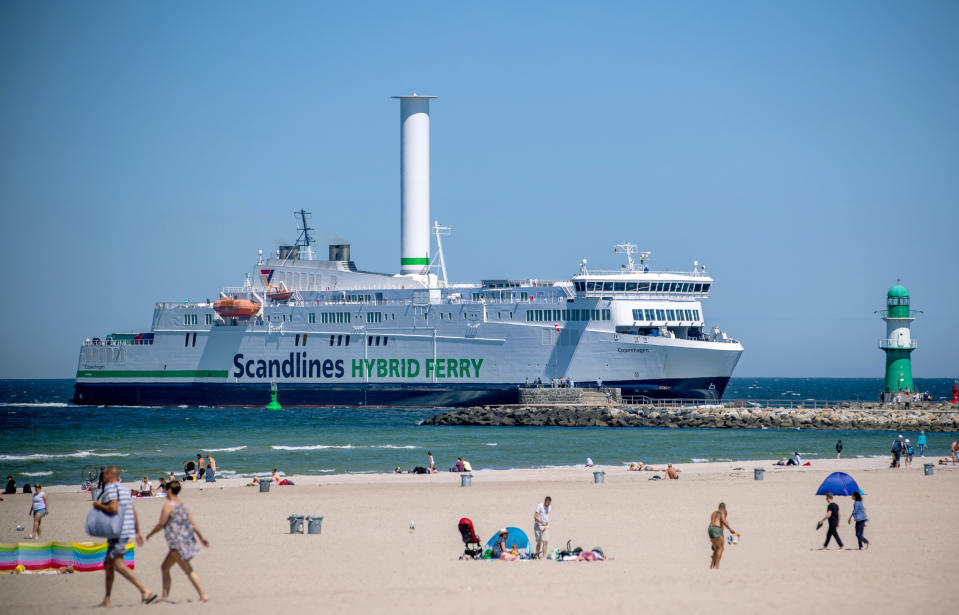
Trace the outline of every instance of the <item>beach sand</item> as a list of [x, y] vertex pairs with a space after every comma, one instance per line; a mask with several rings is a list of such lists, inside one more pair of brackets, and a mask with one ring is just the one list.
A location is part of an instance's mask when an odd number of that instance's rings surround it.
[[[679, 481], [650, 481], [650, 472], [628, 472], [622, 467], [476, 471], [470, 488], [461, 488], [459, 474], [294, 476], [295, 485], [261, 493], [237, 480], [189, 484], [180, 495], [211, 542], [193, 561], [212, 601], [202, 605], [182, 571], [173, 569], [173, 605], [139, 606], [137, 590], [118, 577], [113, 593], [114, 611], [141, 609], [184, 612], [474, 613], [496, 611], [705, 613], [875, 613], [952, 611], [959, 594], [955, 561], [959, 537], [954, 525], [959, 508], [959, 466], [936, 466], [935, 476], [924, 477], [920, 458], [910, 470], [891, 470], [884, 459], [814, 460], [811, 468], [778, 468], [762, 461], [678, 465], [682, 473]], [[586, 563], [458, 561], [463, 548], [456, 526], [459, 517], [470, 516], [484, 541], [503, 525], [517, 525], [532, 535], [532, 512], [547, 494], [553, 498], [551, 545], [601, 546], [612, 560]], [[0, 575], [0, 602], [5, 612], [56, 613], [90, 608], [103, 598], [103, 572], [66, 575]], [[826, 510], [824, 498], [813, 495], [823, 478], [836, 470], [852, 473], [866, 493], [870, 550], [819, 551], [825, 532], [813, 529]], [[74, 487], [48, 488], [51, 514], [43, 521], [44, 540], [84, 540], [83, 523], [91, 498]], [[740, 545], [727, 546], [719, 571], [708, 569], [709, 547], [706, 532], [709, 514], [721, 500], [728, 505], [730, 523], [742, 536]], [[29, 495], [15, 495], [0, 502], [0, 542], [15, 542], [29, 533]], [[167, 550], [161, 533], [137, 551], [136, 572], [156, 593], [161, 589], [159, 565]], [[290, 535], [286, 518], [291, 513], [324, 515], [322, 535]], [[156, 523], [163, 499], [137, 499], [136, 505], [144, 535]], [[857, 548], [853, 526], [847, 524], [852, 498], [840, 497], [841, 535], [848, 550]], [[593, 484], [594, 469], [606, 470], [605, 484]], [[753, 480], [753, 467], [767, 468], [764, 481]]]

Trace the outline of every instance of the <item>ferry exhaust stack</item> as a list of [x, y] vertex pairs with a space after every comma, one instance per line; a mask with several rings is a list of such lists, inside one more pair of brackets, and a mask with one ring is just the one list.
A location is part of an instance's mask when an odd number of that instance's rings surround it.
[[434, 97], [414, 94], [407, 96], [393, 96], [400, 100], [401, 140], [401, 265], [400, 274], [405, 275], [417, 275], [428, 274], [430, 261], [430, 131], [429, 103]]

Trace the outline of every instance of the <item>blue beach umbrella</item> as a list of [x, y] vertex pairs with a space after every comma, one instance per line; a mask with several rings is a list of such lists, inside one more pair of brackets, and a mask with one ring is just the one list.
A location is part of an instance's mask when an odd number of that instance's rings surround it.
[[[530, 549], [530, 543], [528, 537], [524, 531], [514, 526], [507, 526], [508, 535], [506, 541], [507, 548], [511, 548], [513, 544], [516, 544], [519, 551], [529, 553]], [[496, 533], [486, 543], [485, 548], [491, 548], [500, 534]]]
[[861, 491], [855, 480], [848, 474], [841, 472], [834, 472], [827, 477], [820, 486], [816, 495], [824, 495], [828, 493], [844, 496], [850, 496], [855, 492]]

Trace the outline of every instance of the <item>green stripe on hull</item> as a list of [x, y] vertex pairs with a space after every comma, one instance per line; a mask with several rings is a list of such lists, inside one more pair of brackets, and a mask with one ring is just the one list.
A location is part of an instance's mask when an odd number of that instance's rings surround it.
[[429, 258], [422, 257], [416, 257], [408, 258], [410, 257], [401, 258], [401, 265], [429, 265]]
[[118, 370], [84, 371], [82, 370], [77, 372], [77, 378], [226, 378], [228, 375], [228, 370]]

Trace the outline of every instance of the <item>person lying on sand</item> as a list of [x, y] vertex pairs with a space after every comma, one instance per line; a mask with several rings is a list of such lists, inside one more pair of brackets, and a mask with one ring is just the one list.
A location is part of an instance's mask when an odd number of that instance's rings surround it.
[[259, 487], [260, 483], [260, 479], [258, 477], [254, 476], [251, 482], [246, 485], [246, 486], [250, 486]]

